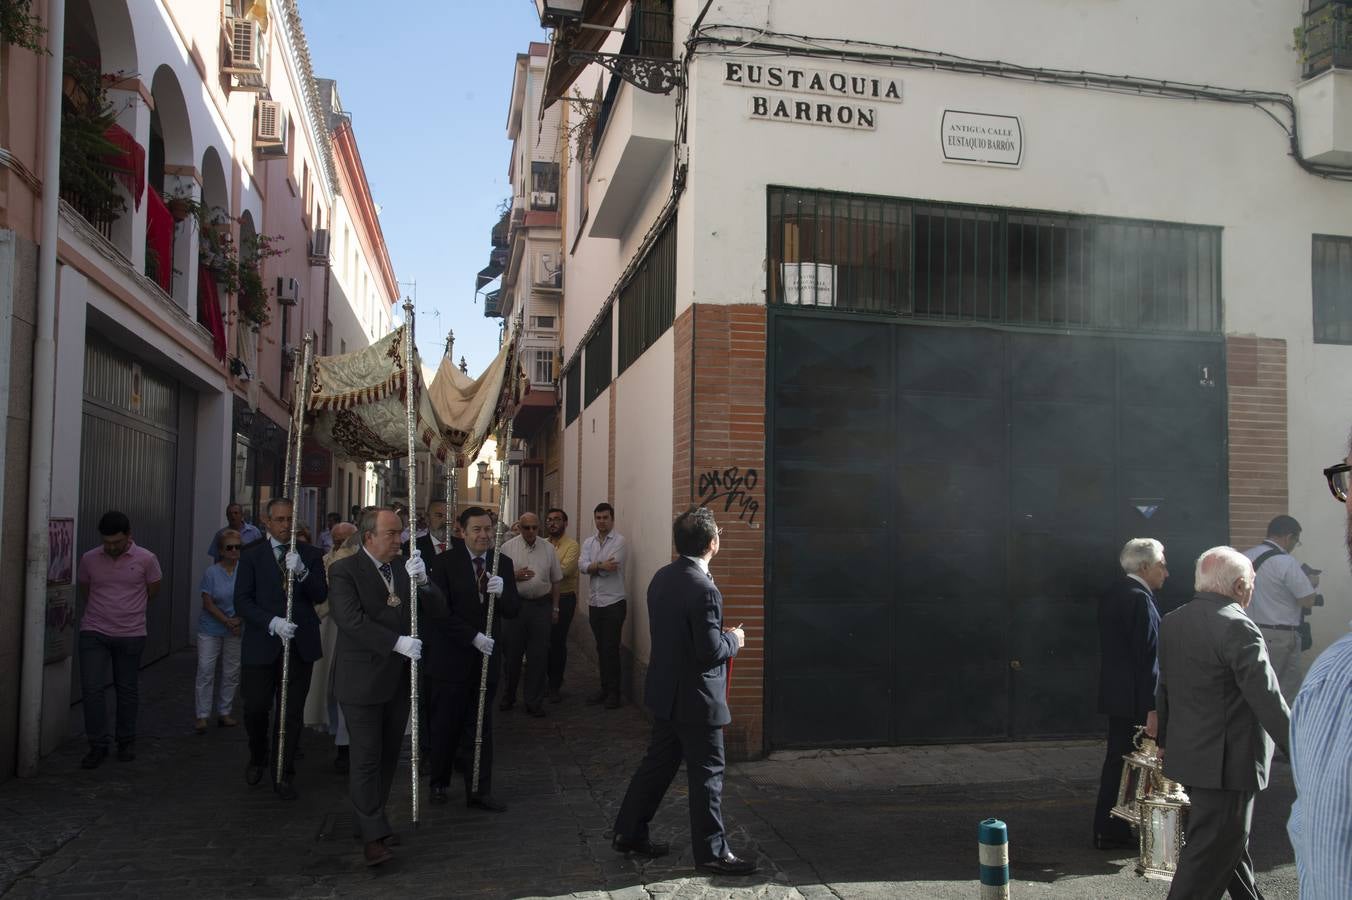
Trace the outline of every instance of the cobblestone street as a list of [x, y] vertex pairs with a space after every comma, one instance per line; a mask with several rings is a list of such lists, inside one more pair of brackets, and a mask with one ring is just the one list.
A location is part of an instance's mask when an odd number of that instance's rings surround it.
[[[145, 670], [138, 759], [130, 764], [111, 759], [94, 772], [79, 769], [84, 739], [74, 739], [44, 761], [39, 777], [0, 784], [0, 893], [9, 898], [402, 897], [841, 897], [970, 898], [976, 896], [976, 822], [991, 815], [1009, 822], [1016, 897], [1163, 898], [1166, 886], [1136, 877], [1128, 857], [1090, 849], [1086, 835], [1101, 750], [1090, 741], [776, 754], [774, 759], [730, 766], [723, 806], [736, 853], [761, 857], [761, 874], [742, 880], [696, 876], [691, 863], [682, 774], [653, 826], [656, 838], [673, 842], [672, 856], [642, 866], [610, 850], [608, 827], [644, 744], [647, 726], [637, 706], [611, 711], [583, 705], [591, 663], [577, 652], [567, 699], [539, 721], [516, 710], [500, 715], [495, 793], [510, 806], [503, 816], [466, 809], [454, 781], [450, 805], [423, 808], [421, 826], [410, 828], [407, 766], [395, 786], [391, 818], [402, 839], [394, 862], [372, 871], [361, 865], [347, 810], [346, 779], [333, 773], [330, 739], [307, 731], [297, 779], [300, 800], [283, 804], [265, 787], [244, 785], [244, 728], [191, 732], [192, 652], [181, 652]], [[1289, 769], [1279, 765], [1275, 787], [1259, 797], [1253, 852], [1268, 898], [1296, 897], [1291, 853], [1283, 828], [1291, 797]]]

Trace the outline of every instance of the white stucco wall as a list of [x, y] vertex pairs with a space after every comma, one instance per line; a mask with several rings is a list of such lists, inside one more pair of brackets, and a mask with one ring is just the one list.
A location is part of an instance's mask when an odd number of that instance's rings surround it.
[[672, 560], [672, 494], [670, 474], [673, 468], [674, 444], [672, 405], [674, 371], [674, 330], [670, 329], [619, 377], [617, 385], [616, 422], [616, 498], [612, 501], [626, 526], [623, 532], [630, 541], [628, 584], [631, 599], [625, 639], [637, 658], [646, 662], [649, 651], [648, 621], [645, 598], [647, 585], [655, 571]]
[[[1248, 105], [1159, 99], [997, 78], [815, 59], [729, 56], [706, 46], [691, 63], [690, 183], [682, 202], [679, 313], [688, 304], [764, 302], [766, 253], [766, 188], [773, 185], [1218, 226], [1222, 229], [1222, 281], [1225, 333], [1284, 339], [1288, 350], [1289, 511], [1306, 525], [1299, 557], [1326, 571], [1323, 587], [1329, 605], [1315, 615], [1316, 650], [1345, 632], [1352, 613], [1352, 583], [1344, 563], [1344, 513], [1329, 497], [1319, 470], [1344, 454], [1352, 404], [1352, 348], [1312, 344], [1311, 234], [1352, 234], [1352, 185], [1307, 175], [1290, 157], [1287, 136], [1268, 116]], [[1293, 92], [1300, 65], [1290, 43], [1301, 5], [1293, 1], [1247, 8], [1239, 17], [1220, 4], [1179, 5], [1165, 2], [1089, 8], [1048, 0], [1006, 7], [970, 0], [940, 5], [869, 0], [833, 5], [750, 1], [718, 4], [705, 23], [735, 22], [797, 34], [856, 38], [1031, 65], [1201, 82], [1230, 87]], [[878, 127], [872, 131], [750, 119], [750, 89], [723, 83], [726, 62], [786, 64], [897, 79], [904, 85], [902, 103], [875, 103]], [[1025, 141], [1021, 168], [1003, 169], [943, 162], [939, 140], [939, 119], [945, 108], [1020, 116]], [[678, 18], [700, 4], [678, 3]]]

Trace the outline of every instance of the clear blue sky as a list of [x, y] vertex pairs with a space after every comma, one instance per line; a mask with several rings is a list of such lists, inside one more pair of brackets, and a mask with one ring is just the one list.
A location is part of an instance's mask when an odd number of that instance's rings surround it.
[[546, 41], [531, 0], [401, 0], [379, 4], [349, 0], [299, 0], [316, 77], [336, 78], [342, 103], [349, 112], [397, 278], [402, 282], [416, 281], [417, 340], [423, 361], [434, 366], [440, 359], [447, 329], [455, 330], [455, 358], [465, 355], [471, 376], [477, 377], [496, 354], [499, 319], [484, 318], [482, 298], [474, 298], [475, 274], [488, 263], [490, 229], [498, 219], [497, 205], [511, 193], [506, 174], [510, 155], [506, 124], [516, 54], [526, 52], [529, 41]]

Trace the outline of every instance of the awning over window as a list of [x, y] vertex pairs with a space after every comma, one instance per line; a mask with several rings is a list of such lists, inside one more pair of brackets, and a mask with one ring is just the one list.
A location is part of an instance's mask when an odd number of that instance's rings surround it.
[[[574, 64], [568, 62], [571, 51], [598, 52], [612, 32], [595, 28], [584, 28], [579, 25], [569, 25], [554, 29], [547, 69], [547, 76], [542, 105], [542, 111], [564, 96], [570, 86], [586, 66], [585, 62]], [[597, 26], [602, 29], [612, 27], [629, 0], [588, 0], [584, 9], [582, 24]]]

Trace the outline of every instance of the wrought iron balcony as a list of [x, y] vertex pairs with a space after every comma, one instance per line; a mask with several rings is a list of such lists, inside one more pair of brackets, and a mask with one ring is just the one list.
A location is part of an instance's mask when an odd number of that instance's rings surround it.
[[501, 297], [501, 290], [494, 290], [484, 294], [484, 316], [491, 318], [495, 317], [499, 318], [502, 316]]
[[1301, 53], [1303, 77], [1308, 78], [1333, 68], [1352, 68], [1352, 5], [1346, 0], [1310, 0], [1311, 9], [1304, 13], [1302, 26], [1297, 33], [1298, 48]]

